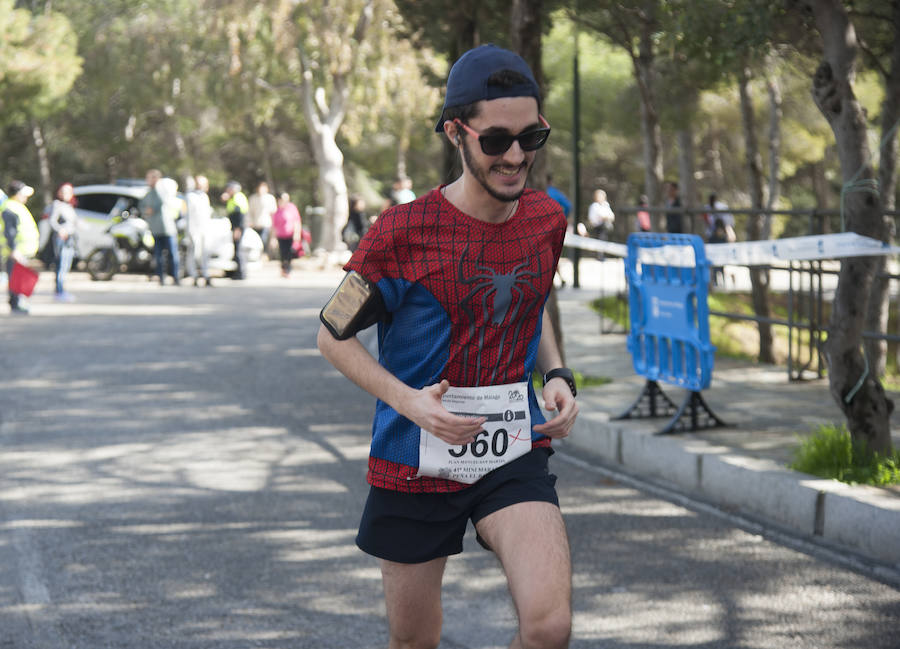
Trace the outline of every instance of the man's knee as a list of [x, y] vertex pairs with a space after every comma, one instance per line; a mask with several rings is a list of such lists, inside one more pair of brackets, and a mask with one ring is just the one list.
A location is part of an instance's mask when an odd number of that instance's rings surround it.
[[569, 641], [571, 634], [571, 609], [567, 606], [561, 606], [544, 613], [521, 619], [519, 632], [523, 649], [564, 649], [569, 646]]
[[437, 649], [440, 643], [440, 628], [436, 632], [423, 629], [418, 629], [408, 634], [397, 635], [392, 630], [389, 649]]

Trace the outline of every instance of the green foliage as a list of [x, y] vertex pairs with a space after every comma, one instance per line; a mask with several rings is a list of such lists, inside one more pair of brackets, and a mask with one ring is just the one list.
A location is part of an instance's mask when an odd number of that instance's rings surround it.
[[889, 458], [879, 454], [869, 453], [862, 443], [853, 441], [846, 427], [843, 423], [840, 427], [833, 425], [821, 425], [812, 435], [804, 440], [795, 454], [795, 459], [788, 467], [798, 471], [851, 484], [864, 484], [882, 486], [900, 484], [900, 451], [895, 450]]
[[33, 16], [27, 9], [14, 9], [15, 3], [11, 0], [0, 0], [0, 56], [0, 128], [23, 122], [30, 118], [41, 118], [61, 108], [60, 100], [67, 94], [81, 71], [81, 59], [76, 55], [77, 39], [67, 18], [60, 13], [48, 12]]

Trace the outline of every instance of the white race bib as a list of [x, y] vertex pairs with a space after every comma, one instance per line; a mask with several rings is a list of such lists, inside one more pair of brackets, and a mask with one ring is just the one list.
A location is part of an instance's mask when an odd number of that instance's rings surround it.
[[527, 382], [479, 387], [450, 387], [443, 396], [442, 403], [446, 409], [456, 415], [474, 417], [488, 417], [473, 442], [464, 446], [455, 446], [448, 444], [428, 431], [421, 428], [418, 477], [426, 476], [443, 478], [468, 484], [472, 484], [491, 471], [531, 451], [531, 423]]

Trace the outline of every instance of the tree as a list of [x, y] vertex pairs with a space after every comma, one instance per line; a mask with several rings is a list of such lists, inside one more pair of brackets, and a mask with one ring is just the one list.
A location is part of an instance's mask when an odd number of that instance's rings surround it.
[[0, 0], [0, 32], [4, 37], [0, 42], [0, 130], [29, 121], [34, 141], [38, 148], [40, 164], [39, 174], [45, 195], [49, 194], [50, 172], [40, 121], [63, 108], [62, 99], [69, 91], [81, 71], [82, 60], [76, 55], [77, 39], [67, 18], [59, 13], [48, 11], [35, 15], [24, 9], [15, 9], [13, 0]]
[[657, 0], [643, 0], [639, 2], [629, 3], [613, 1], [580, 11], [578, 15], [573, 15], [572, 19], [602, 34], [615, 44], [623, 48], [630, 56], [639, 93], [645, 176], [644, 187], [651, 205], [658, 205], [661, 200], [661, 187], [663, 175], [662, 141], [659, 110], [657, 102], [656, 37], [660, 28], [659, 15], [661, 9]]
[[[882, 218], [882, 203], [876, 187], [867, 140], [867, 126], [864, 112], [854, 93], [854, 86], [859, 48], [856, 30], [840, 0], [813, 0], [797, 3], [799, 9], [809, 13], [822, 39], [823, 55], [812, 81], [812, 92], [815, 103], [829, 124], [835, 137], [844, 189], [842, 211], [847, 230], [878, 239], [885, 238], [885, 224]], [[829, 385], [832, 396], [844, 412], [852, 438], [863, 442], [870, 451], [888, 454], [891, 450], [889, 417], [893, 407], [876, 375], [870, 371], [861, 352], [862, 334], [868, 300], [878, 262], [875, 257], [856, 257], [842, 260], [824, 352], [829, 369]]]
[[[767, 73], [772, 66], [774, 27], [783, 11], [777, 3], [731, 1], [697, 4], [687, 3], [676, 19], [677, 33], [690, 35], [683, 47], [688, 53], [688, 60], [701, 67], [713, 79], [733, 79], [737, 81], [741, 118], [748, 194], [754, 213], [748, 216], [746, 230], [748, 240], [761, 240], [771, 234], [771, 216], [763, 211], [766, 206], [773, 207], [777, 197], [780, 150], [780, 100], [774, 81], [767, 79], [767, 89], [770, 100], [769, 183], [765, 183], [765, 174], [760, 150], [756, 110], [753, 99], [752, 81], [760, 72]], [[765, 363], [775, 363], [772, 326], [768, 321], [771, 317], [769, 288], [770, 276], [768, 268], [753, 265], [750, 269], [751, 290], [754, 313], [761, 319], [757, 324], [759, 335], [759, 361]], [[766, 198], [767, 187], [771, 194]]]
[[[896, 207], [898, 128], [900, 121], [900, 0], [893, 0], [889, 3], [858, 3], [852, 16], [861, 33], [861, 47], [866, 59], [882, 78], [885, 91], [880, 115], [881, 143], [879, 150], [878, 184], [884, 211], [892, 211]], [[886, 258], [880, 257], [866, 313], [865, 327], [867, 331], [882, 333], [887, 331], [890, 298], [889, 289], [890, 280], [886, 275]], [[880, 377], [884, 375], [886, 367], [887, 341], [875, 339], [866, 339], [864, 345], [865, 352], [873, 372]], [[885, 227], [888, 241], [895, 235], [892, 217], [884, 215]]]

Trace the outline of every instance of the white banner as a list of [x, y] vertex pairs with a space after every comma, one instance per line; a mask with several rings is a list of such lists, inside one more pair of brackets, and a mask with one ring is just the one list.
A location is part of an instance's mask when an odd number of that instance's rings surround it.
[[[881, 255], [891, 255], [900, 253], [900, 247], [887, 245], [878, 240], [850, 232], [836, 234], [816, 235], [770, 240], [704, 245], [706, 256], [713, 266], [732, 265], [745, 266], [775, 264], [781, 262]], [[641, 261], [674, 266], [693, 266], [693, 250], [686, 246], [664, 246], [651, 253], [653, 248], [641, 249]], [[595, 251], [622, 257], [627, 256], [627, 246], [567, 233], [565, 240], [566, 246]], [[652, 254], [645, 261], [644, 254]]]

